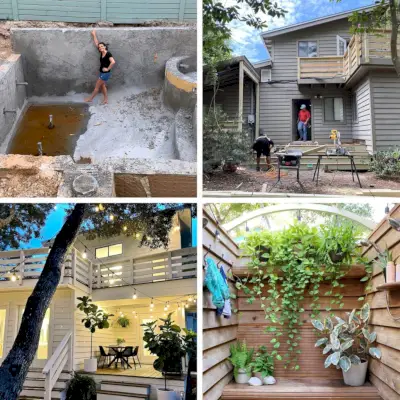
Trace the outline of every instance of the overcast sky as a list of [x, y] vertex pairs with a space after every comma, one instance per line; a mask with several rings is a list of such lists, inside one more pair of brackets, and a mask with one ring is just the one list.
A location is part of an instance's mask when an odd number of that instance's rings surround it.
[[[274, 0], [282, 7], [288, 11], [285, 18], [271, 18], [267, 16], [262, 17], [268, 24], [267, 30], [273, 29], [306, 21], [325, 16], [374, 4], [374, 0], [344, 0], [340, 3], [331, 2], [328, 0]], [[254, 62], [264, 60], [268, 58], [268, 54], [264, 46], [260, 37], [260, 32], [242, 22], [236, 22], [231, 24], [232, 36], [231, 46], [235, 55], [245, 55], [250, 61]], [[238, 3], [233, 0], [227, 0], [226, 5]]]

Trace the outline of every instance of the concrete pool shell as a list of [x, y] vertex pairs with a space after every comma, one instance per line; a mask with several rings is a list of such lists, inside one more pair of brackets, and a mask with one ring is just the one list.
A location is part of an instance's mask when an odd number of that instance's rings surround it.
[[[27, 171], [30, 162], [42, 172], [54, 172], [60, 182], [57, 191], [58, 196], [77, 197], [87, 195], [98, 197], [108, 196], [129, 197], [190, 197], [196, 195], [196, 85], [192, 66], [195, 62], [196, 46], [196, 30], [192, 28], [113, 28], [97, 29], [99, 38], [111, 44], [110, 49], [118, 63], [109, 85], [110, 105], [100, 106], [101, 95], [89, 109], [90, 116], [86, 132], [80, 135], [73, 154], [42, 158], [43, 162], [29, 156], [0, 156], [0, 178], [8, 174], [18, 174], [20, 170]], [[30, 104], [52, 104], [81, 103], [85, 95], [92, 89], [97, 77], [98, 55], [90, 37], [90, 29], [85, 28], [35, 29], [12, 29], [13, 50], [18, 54], [13, 54], [0, 68], [0, 84], [9, 95], [0, 95], [0, 101], [6, 110], [5, 114], [0, 113], [0, 152], [6, 154], [22, 116]], [[88, 191], [73, 184], [80, 175], [95, 177], [98, 187]], [[180, 73], [170, 71], [171, 60]], [[89, 164], [83, 165], [76, 163], [82, 159], [89, 160]], [[182, 89], [182, 79], [190, 83], [190, 91], [186, 85]], [[185, 60], [191, 64], [185, 76]], [[174, 73], [179, 77], [174, 81]]]

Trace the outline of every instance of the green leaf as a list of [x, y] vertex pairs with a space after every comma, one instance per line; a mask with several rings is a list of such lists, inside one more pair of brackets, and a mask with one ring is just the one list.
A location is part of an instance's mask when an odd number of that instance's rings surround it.
[[356, 355], [351, 355], [350, 358], [351, 363], [355, 365], [357, 365], [361, 364], [361, 359]]
[[360, 279], [361, 282], [365, 282], [369, 280], [370, 278], [368, 275]]
[[338, 351], [332, 354], [332, 356], [331, 363], [336, 366], [336, 364], [337, 366], [340, 360], [340, 353], [341, 355], [340, 351]]
[[332, 346], [331, 345], [327, 345], [323, 350], [323, 353], [324, 355], [328, 353], [332, 350]]
[[354, 342], [353, 338], [352, 340], [347, 341], [341, 344], [340, 347], [341, 351], [343, 351], [343, 352], [351, 347], [352, 347], [352, 346]]
[[324, 326], [321, 321], [317, 320], [312, 320], [312, 324], [317, 330], [322, 331], [324, 330]]
[[370, 348], [369, 349], [369, 354], [374, 357], [380, 359], [382, 355], [381, 350], [377, 348], [373, 347], [372, 347]]
[[344, 356], [340, 358], [339, 365], [341, 369], [345, 372], [347, 372], [351, 367], [351, 363], [350, 359], [346, 356]]
[[327, 343], [328, 341], [328, 339], [326, 338], [322, 338], [320, 339], [315, 343], [315, 347], [318, 347], [322, 345]]

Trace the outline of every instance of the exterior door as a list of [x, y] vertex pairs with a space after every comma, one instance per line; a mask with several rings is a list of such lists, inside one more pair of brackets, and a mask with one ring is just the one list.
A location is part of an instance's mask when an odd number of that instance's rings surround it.
[[[50, 308], [48, 308], [45, 315], [41, 329], [40, 333], [39, 346], [33, 362], [31, 367], [44, 367], [51, 356], [52, 347], [51, 344], [52, 343], [51, 336], [51, 315]], [[23, 306], [19, 308], [18, 330], [21, 323], [22, 317], [25, 307]]]
[[[145, 364], [152, 364], [156, 360], [156, 356], [152, 355], [149, 350], [145, 348], [146, 343], [143, 339], [144, 333], [144, 328], [143, 326], [139, 326], [139, 353], [140, 361]], [[158, 318], [159, 317], [154, 317], [156, 318], [141, 318], [140, 321], [140, 325], [151, 322]]]
[[345, 52], [346, 54], [347, 47], [347, 43], [346, 39], [342, 38], [341, 36], [337, 36], [337, 55], [340, 56], [344, 56]]

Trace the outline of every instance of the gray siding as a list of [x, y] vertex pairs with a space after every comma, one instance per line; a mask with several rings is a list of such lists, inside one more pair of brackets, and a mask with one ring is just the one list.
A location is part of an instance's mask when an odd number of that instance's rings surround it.
[[376, 150], [386, 149], [400, 144], [400, 79], [395, 72], [378, 72], [371, 75], [371, 85], [375, 132], [376, 138]]
[[[343, 141], [352, 141], [352, 115], [351, 100], [349, 92], [343, 89], [327, 88], [322, 88], [304, 89], [300, 92], [296, 83], [291, 84], [261, 84], [260, 91], [260, 127], [265, 129], [270, 137], [279, 144], [283, 144], [288, 143], [293, 140], [294, 128], [296, 122], [293, 107], [293, 100], [307, 99], [311, 100], [312, 108], [312, 139], [321, 143], [332, 143], [329, 137], [331, 129], [338, 129], [341, 133]], [[345, 118], [343, 123], [325, 122], [324, 117], [324, 99], [315, 99], [315, 96], [332, 97], [343, 97], [344, 101], [344, 110]]]
[[373, 151], [372, 123], [371, 110], [371, 85], [370, 78], [367, 76], [364, 80], [359, 83], [353, 90], [354, 96], [356, 96], [357, 106], [357, 112], [358, 116], [357, 121], [353, 121], [353, 139], [365, 141], [368, 150]]
[[[346, 20], [342, 20], [276, 37], [273, 41], [273, 58], [272, 81], [290, 80], [292, 82], [270, 84], [260, 83], [260, 127], [266, 129], [271, 138], [279, 144], [284, 144], [293, 140], [294, 128], [294, 122], [293, 100], [308, 99], [312, 101], [312, 139], [321, 143], [331, 143], [329, 136], [330, 130], [337, 129], [341, 131], [343, 140], [352, 140], [352, 118], [351, 101], [348, 91], [337, 89], [335, 85], [330, 85], [310, 88], [305, 86], [299, 87], [297, 83], [298, 71], [298, 41], [318, 41], [318, 53], [320, 57], [337, 55], [337, 35], [350, 39], [351, 35], [349, 31], [350, 23]], [[325, 97], [344, 97], [345, 123], [332, 123], [324, 121], [323, 99], [314, 99], [317, 95]]]
[[[219, 88], [215, 100], [217, 104], [221, 105], [223, 110], [230, 118], [234, 120], [238, 119], [239, 93], [239, 83], [225, 87]], [[245, 79], [244, 83], [243, 106], [243, 116], [244, 126], [247, 126], [248, 114], [255, 114], [255, 100], [254, 102], [255, 95], [254, 93], [255, 89], [252, 90], [253, 82], [249, 79]], [[213, 98], [213, 91], [205, 91], [203, 97], [204, 111], [207, 112]], [[251, 98], [253, 95], [253, 103]]]

